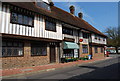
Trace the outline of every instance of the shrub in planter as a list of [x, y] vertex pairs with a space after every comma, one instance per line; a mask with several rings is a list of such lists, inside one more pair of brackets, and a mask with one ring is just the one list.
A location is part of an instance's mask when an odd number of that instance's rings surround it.
[[73, 57], [71, 57], [71, 61], [74, 61], [76, 59]]
[[80, 60], [84, 60], [84, 57], [80, 57]]
[[84, 60], [88, 60], [88, 56], [86, 56], [85, 55]]
[[78, 62], [79, 58], [74, 58], [76, 62], [77, 60]]
[[68, 62], [68, 58], [66, 56], [65, 61], [66, 62]]

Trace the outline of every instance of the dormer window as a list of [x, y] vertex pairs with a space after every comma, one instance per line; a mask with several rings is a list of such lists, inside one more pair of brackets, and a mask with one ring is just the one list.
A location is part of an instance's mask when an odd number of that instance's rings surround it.
[[50, 10], [50, 5], [48, 3], [41, 1], [42, 2], [37, 2], [36, 4], [38, 7], [43, 8], [50, 11], [51, 9]]

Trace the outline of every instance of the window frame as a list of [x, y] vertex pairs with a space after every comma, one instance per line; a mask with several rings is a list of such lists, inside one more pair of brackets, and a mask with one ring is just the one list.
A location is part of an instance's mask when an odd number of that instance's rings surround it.
[[[55, 32], [57, 32], [56, 23], [55, 21], [50, 21], [52, 20], [45, 19], [45, 30]], [[55, 29], [54, 30], [52, 29], [47, 28], [47, 26], [46, 22], [48, 22], [54, 24]]]
[[63, 57], [68, 58], [74, 57], [74, 49], [63, 49]]
[[[62, 34], [72, 35], [73, 36], [73, 29], [72, 28], [68, 28], [64, 26], [62, 26]], [[72, 33], [67, 33], [63, 31], [66, 30], [72, 32]]]
[[96, 45], [94, 48], [95, 53], [98, 53], [98, 47]]
[[[51, 11], [50, 5], [48, 3], [44, 2], [36, 2], [36, 6], [37, 6], [48, 11]], [[40, 4], [39, 5], [39, 3], [40, 3]], [[47, 6], [47, 7], [46, 8], [46, 6]]]
[[83, 38], [89, 39], [89, 34], [84, 32], [82, 32], [83, 36]]
[[[22, 12], [14, 11], [12, 10], [10, 11], [10, 23], [12, 23], [12, 24], [19, 24], [19, 25], [28, 26], [28, 27], [34, 27], [34, 18], [35, 16], [32, 15], [28, 15], [20, 12]], [[24, 24], [24, 16], [27, 16], [27, 18], [31, 17], [32, 18], [32, 25], [29, 25], [29, 24]], [[17, 14], [17, 22], [14, 22], [12, 21], [12, 13], [16, 13]], [[18, 15], [22, 15], [22, 23], [20, 23], [18, 22]], [[28, 21], [28, 22], [30, 22]], [[28, 19], [29, 20], [29, 19]]]
[[[45, 42], [41, 43], [31, 43], [31, 56], [47, 56], [47, 43], [43, 43]], [[39, 48], [40, 49], [44, 47], [45, 48], [46, 54], [41, 54], [43, 53], [37, 54], [33, 54], [33, 48], [35, 51], [36, 47], [38, 49]]]
[[[82, 52], [83, 54], [87, 54], [89, 50], [88, 50], [88, 45], [85, 44], [82, 45]], [[85, 52], [83, 51], [84, 48], [87, 48], [86, 50], [87, 50], [87, 52]], [[84, 46], [85, 46], [85, 47]], [[83, 47], [84, 47], [84, 48]]]
[[[1, 41], [3, 42], [1, 43], [6, 42], [6, 46], [2, 46], [2, 51], [3, 53], [3, 48], [6, 48], [6, 52], [8, 49], [11, 49], [13, 53], [14, 48], [16, 48], [20, 50], [18, 51], [22, 50], [22, 55], [16, 54], [18, 55], [12, 54], [13, 55], [8, 55], [8, 52], [7, 55], [3, 55], [3, 54], [2, 52], [2, 57], [23, 57], [24, 55], [24, 43], [22, 42], [16, 41]], [[14, 43], [20, 44], [21, 42], [22, 46], [17, 45], [19, 46], [14, 46]], [[8, 46], [8, 42], [9, 44], [11, 42], [12, 46]]]

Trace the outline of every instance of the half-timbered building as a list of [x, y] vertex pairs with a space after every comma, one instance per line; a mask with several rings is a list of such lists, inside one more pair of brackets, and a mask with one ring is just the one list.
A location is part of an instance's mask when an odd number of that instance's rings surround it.
[[59, 8], [55, 7], [53, 3], [48, 1], [46, 2], [41, 2], [0, 2], [0, 33], [2, 36], [2, 56], [0, 59], [2, 59], [2, 65], [3, 69], [10, 68], [15, 68], [32, 66], [36, 66], [53, 63], [59, 63], [61, 60], [61, 58], [72, 57], [80, 57], [91, 54], [94, 58], [100, 57], [104, 57], [104, 47], [106, 44], [106, 36], [92, 26], [82, 19], [82, 13], [79, 13], [79, 17], [75, 16], [74, 13], [74, 6], [70, 6], [70, 13], [63, 10]]

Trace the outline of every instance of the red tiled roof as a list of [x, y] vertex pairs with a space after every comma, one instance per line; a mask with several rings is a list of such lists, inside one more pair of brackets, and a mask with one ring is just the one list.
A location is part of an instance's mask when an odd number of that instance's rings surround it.
[[90, 31], [103, 36], [106, 37], [106, 35], [105, 35], [99, 31], [91, 25], [84, 20], [72, 15], [69, 13], [61, 9], [54, 6], [51, 6], [51, 11], [48, 11], [39, 7], [37, 7], [34, 3], [30, 2], [18, 2], [20, 3], [16, 2], [10, 2], [8, 3], [22, 8], [23, 8], [27, 9], [40, 14], [54, 18], [61, 21], [72, 25], [86, 30]]

